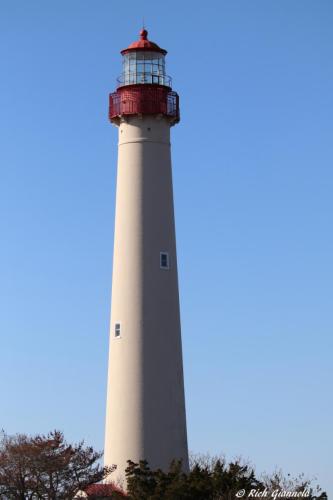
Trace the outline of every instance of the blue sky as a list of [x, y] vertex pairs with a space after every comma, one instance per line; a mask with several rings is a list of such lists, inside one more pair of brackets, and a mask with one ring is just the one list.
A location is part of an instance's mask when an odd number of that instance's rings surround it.
[[0, 144], [0, 203], [1, 225], [0, 270], [1, 403], [0, 426], [10, 432], [35, 433], [61, 428], [69, 440], [85, 439], [99, 449], [103, 446], [115, 191], [117, 132], [107, 121], [107, 102], [121, 68], [120, 50], [136, 39], [144, 17], [151, 39], [168, 50], [167, 69], [181, 98], [182, 122], [172, 130], [175, 201], [189, 444], [194, 452], [225, 453], [228, 458], [241, 455], [252, 460], [258, 471], [272, 471], [276, 465], [288, 473], [304, 472], [318, 477], [321, 486], [332, 492], [331, 466], [333, 287], [332, 250], [333, 131], [332, 108], [333, 2], [272, 0], [187, 2], [56, 0], [2, 0], [0, 22]]

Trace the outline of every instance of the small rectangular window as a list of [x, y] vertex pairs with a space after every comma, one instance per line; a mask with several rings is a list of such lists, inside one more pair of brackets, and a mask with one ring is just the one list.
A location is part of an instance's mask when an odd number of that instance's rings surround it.
[[121, 331], [121, 327], [120, 323], [116, 323], [115, 326], [115, 337], [120, 337]]
[[163, 269], [169, 269], [170, 265], [169, 260], [169, 256], [168, 252], [160, 252], [160, 268]]

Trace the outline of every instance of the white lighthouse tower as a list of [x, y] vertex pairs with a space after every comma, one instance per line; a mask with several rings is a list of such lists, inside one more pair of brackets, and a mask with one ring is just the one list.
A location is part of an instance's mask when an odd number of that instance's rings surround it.
[[147, 39], [147, 31], [143, 29], [138, 40], [122, 51], [123, 69], [116, 92], [110, 94], [110, 121], [118, 127], [119, 136], [112, 294], [105, 446], [105, 465], [117, 464], [117, 470], [112, 476], [123, 478], [128, 459], [136, 462], [145, 458], [152, 468], [168, 469], [172, 459], [182, 459], [184, 471], [188, 469], [188, 459], [179, 302], [170, 145], [170, 127], [179, 121], [179, 97], [171, 88], [171, 79], [165, 73], [165, 50]]

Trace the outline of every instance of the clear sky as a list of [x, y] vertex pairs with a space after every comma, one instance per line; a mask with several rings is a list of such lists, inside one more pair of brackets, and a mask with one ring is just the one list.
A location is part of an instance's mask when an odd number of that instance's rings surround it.
[[174, 182], [189, 445], [194, 452], [224, 452], [228, 458], [241, 455], [252, 460], [258, 471], [271, 471], [278, 465], [287, 473], [303, 472], [317, 476], [321, 485], [332, 493], [332, 430], [333, 236], [332, 225], [333, 203], [333, 91], [333, 4], [331, 0], [216, 0], [204, 2], [175, 1], [49, 0], [0, 0], [0, 28], [0, 205], [1, 227], [0, 264], [0, 395], [0, 426], [10, 432], [45, 432], [58, 427], [70, 441], [84, 438], [99, 449], [103, 447], [117, 145], [117, 129], [107, 122], [108, 92], [115, 90], [115, 80], [121, 70], [120, 50], [136, 39], [144, 17], [151, 39], [168, 50], [167, 69], [181, 98], [182, 122], [172, 130]]

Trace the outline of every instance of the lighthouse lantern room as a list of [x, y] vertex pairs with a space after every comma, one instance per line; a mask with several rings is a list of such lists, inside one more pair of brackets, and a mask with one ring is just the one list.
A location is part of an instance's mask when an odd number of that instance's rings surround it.
[[147, 37], [148, 33], [144, 28], [140, 32], [140, 39], [121, 51], [123, 58], [123, 70], [121, 75], [117, 80], [118, 86], [117, 91], [110, 95], [109, 117], [112, 122], [117, 122], [122, 115], [140, 114], [148, 114], [161, 113], [169, 118], [171, 124], [179, 122], [179, 98], [177, 93], [172, 90], [172, 78], [165, 73], [165, 56], [168, 52], [153, 42], [149, 41]]

